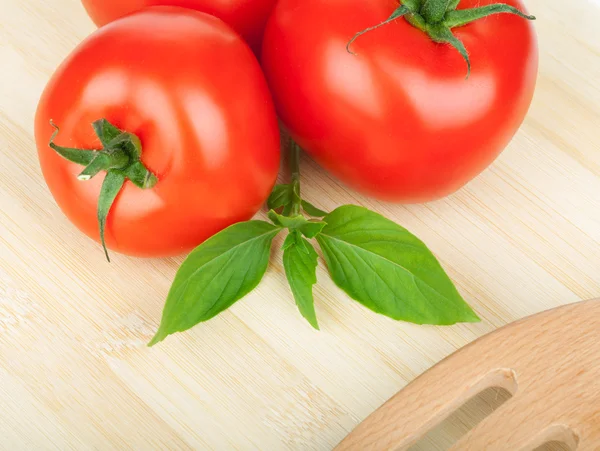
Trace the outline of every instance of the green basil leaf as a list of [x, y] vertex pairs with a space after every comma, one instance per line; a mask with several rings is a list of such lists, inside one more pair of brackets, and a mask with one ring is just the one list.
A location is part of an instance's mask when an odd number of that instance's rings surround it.
[[277, 210], [283, 208], [282, 214], [289, 217], [292, 207], [293, 201], [300, 203], [301, 199], [298, 190], [291, 184], [284, 184], [280, 185], [277, 185], [273, 190], [267, 202], [268, 208], [273, 210]]
[[281, 227], [288, 228], [290, 231], [295, 230], [299, 230], [302, 234], [308, 238], [313, 238], [319, 234], [326, 224], [324, 221], [315, 221], [309, 220], [302, 216], [289, 217], [277, 214], [275, 211], [271, 210], [268, 214], [269, 219], [273, 220], [273, 223]]
[[292, 193], [290, 185], [278, 185], [274, 187], [274, 188], [267, 202], [268, 208], [272, 210], [276, 210], [292, 203]]
[[271, 245], [274, 238], [282, 229], [263, 221], [250, 221], [233, 225], [207, 240], [193, 251], [184, 262], [177, 273], [167, 298], [160, 327], [156, 335], [148, 345], [151, 346], [163, 340], [169, 335], [187, 330], [202, 322], [207, 321], [225, 310], [252, 291], [260, 282], [266, 271], [269, 261]]
[[316, 207], [310, 203], [306, 201], [302, 200], [302, 207], [305, 212], [309, 215], [316, 217], [323, 217], [327, 215], [328, 213]]
[[297, 230], [293, 230], [288, 236], [290, 244], [284, 249], [283, 260], [285, 272], [297, 305], [302, 315], [315, 329], [319, 330], [319, 327], [314, 306], [313, 292], [312, 287], [317, 282], [316, 271], [318, 259], [318, 255], [311, 244], [303, 238]]
[[283, 249], [284, 251], [290, 247], [296, 244], [295, 234], [293, 234], [290, 232], [286, 238], [282, 247], [282, 251]]
[[296, 246], [300, 252], [302, 252], [306, 254], [310, 254], [310, 249], [312, 246], [308, 241], [304, 240], [297, 240], [298, 235], [297, 231], [292, 231], [287, 236], [281, 249], [285, 251], [285, 250], [292, 246]]
[[419, 324], [450, 325], [459, 322], [476, 322], [480, 319], [465, 302], [435, 257], [421, 241], [405, 229], [380, 215], [361, 207], [353, 206], [342, 206], [323, 218], [328, 224], [317, 237], [333, 280], [341, 288], [352, 298], [374, 311], [392, 318]]

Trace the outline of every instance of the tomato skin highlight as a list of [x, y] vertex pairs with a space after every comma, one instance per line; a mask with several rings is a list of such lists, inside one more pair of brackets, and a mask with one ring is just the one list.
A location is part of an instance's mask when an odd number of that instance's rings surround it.
[[117, 19], [150, 6], [178, 6], [196, 10], [216, 16], [224, 21], [238, 32], [255, 51], [260, 51], [264, 29], [270, 14], [277, 0], [81, 0], [89, 15], [96, 25], [102, 26]]
[[[465, 61], [455, 49], [448, 45], [434, 43], [427, 35], [400, 18], [357, 39], [351, 47], [352, 54], [346, 51], [346, 44], [357, 32], [385, 21], [399, 4], [394, 0], [279, 0], [267, 26], [262, 54], [262, 64], [281, 119], [295, 140], [325, 168], [351, 187], [380, 199], [408, 203], [435, 200], [457, 191], [492, 163], [514, 136], [530, 107], [537, 75], [538, 57], [536, 37], [531, 23], [514, 15], [498, 14], [452, 30], [463, 42], [470, 54], [472, 71], [468, 80]], [[492, 4], [493, 0], [461, 0], [459, 9]], [[524, 10], [523, 4], [517, 0], [503, 2]]]
[[156, 187], [143, 191], [128, 181], [118, 196], [108, 216], [106, 238], [109, 249], [130, 255], [152, 257], [177, 255], [186, 252], [229, 225], [249, 219], [260, 209], [269, 195], [278, 175], [280, 156], [279, 131], [273, 103], [259, 65], [249, 47], [222, 21], [206, 14], [174, 7], [156, 7], [128, 16], [98, 30], [87, 39], [63, 62], [46, 87], [39, 104], [35, 121], [35, 135], [42, 170], [47, 183], [60, 208], [75, 225], [90, 237], [99, 240], [97, 204], [104, 173], [84, 183], [76, 178], [83, 168], [62, 158], [47, 145], [53, 132], [50, 119], [61, 128], [55, 143], [62, 146], [98, 150], [101, 146], [91, 126], [93, 121], [104, 118], [119, 128], [137, 135], [142, 142], [142, 162], [159, 178]]

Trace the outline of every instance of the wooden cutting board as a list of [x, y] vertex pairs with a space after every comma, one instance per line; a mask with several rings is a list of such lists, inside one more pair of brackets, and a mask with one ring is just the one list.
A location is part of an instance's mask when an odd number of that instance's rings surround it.
[[[529, 116], [513, 143], [493, 166], [463, 190], [448, 199], [426, 205], [396, 206], [364, 198], [340, 185], [306, 158], [303, 163], [304, 193], [320, 207], [331, 209], [342, 203], [361, 203], [403, 224], [429, 244], [471, 305], [482, 316], [482, 323], [449, 328], [421, 327], [392, 321], [365, 310], [333, 286], [320, 262], [315, 293], [322, 332], [313, 331], [299, 315], [286, 285], [279, 250], [261, 288], [219, 318], [150, 350], [144, 346], [156, 329], [169, 285], [182, 259], [142, 260], [114, 255], [113, 264], [106, 264], [101, 248], [80, 234], [59, 212], [42, 180], [31, 131], [38, 97], [55, 67], [93, 28], [78, 0], [0, 0], [0, 313], [0, 449], [28, 449], [331, 449], [369, 414], [418, 375], [460, 347], [506, 323], [540, 311], [600, 295], [600, 3], [596, 0], [529, 0], [528, 8], [536, 14], [541, 52], [541, 68], [537, 92]], [[441, 432], [436, 443], [444, 444], [448, 437]]]

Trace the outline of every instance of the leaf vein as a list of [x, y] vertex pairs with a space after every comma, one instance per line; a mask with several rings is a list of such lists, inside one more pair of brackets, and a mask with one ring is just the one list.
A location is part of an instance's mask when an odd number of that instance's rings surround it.
[[251, 240], [244, 241], [229, 249], [221, 254], [215, 258], [211, 260], [209, 260], [204, 263], [199, 267], [188, 277], [188, 281], [197, 275], [199, 271], [200, 271], [206, 266], [217, 259], [235, 251], [240, 247], [246, 245], [255, 241], [266, 237], [270, 235], [276, 235], [281, 229], [276, 229], [260, 235], [250, 239]]

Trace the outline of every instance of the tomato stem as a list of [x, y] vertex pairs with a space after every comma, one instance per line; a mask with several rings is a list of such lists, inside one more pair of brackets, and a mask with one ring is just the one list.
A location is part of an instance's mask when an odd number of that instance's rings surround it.
[[374, 30], [387, 24], [409, 13], [410, 9], [406, 6], [402, 5], [395, 10], [390, 17], [383, 22], [374, 26], [370, 27], [355, 34], [349, 42], [347, 43], [346, 48], [348, 52], [354, 54], [350, 49], [350, 48], [354, 41], [364, 34]]
[[104, 119], [95, 121], [92, 125], [103, 146], [101, 150], [96, 150], [69, 148], [56, 145], [54, 141], [59, 132], [59, 127], [50, 121], [55, 130], [48, 145], [66, 160], [86, 167], [77, 177], [80, 181], [87, 181], [101, 172], [107, 172], [99, 195], [97, 212], [100, 238], [107, 259], [110, 263], [110, 260], [105, 240], [105, 231], [107, 218], [117, 196], [123, 187], [126, 180], [130, 180], [134, 185], [142, 189], [148, 189], [154, 187], [159, 179], [145, 167], [141, 160], [141, 143], [138, 137], [133, 134], [122, 131]]
[[471, 66], [469, 55], [463, 43], [452, 33], [452, 29], [462, 26], [491, 15], [505, 13], [512, 14], [528, 20], [535, 20], [534, 16], [526, 14], [514, 7], [506, 4], [500, 3], [467, 9], [457, 9], [461, 0], [399, 0], [400, 4], [385, 21], [358, 32], [351, 38], [346, 47], [349, 53], [354, 54], [350, 49], [351, 45], [361, 36], [388, 24], [401, 17], [405, 18], [408, 23], [427, 34], [433, 41], [450, 45], [458, 51], [467, 64], [467, 78], [470, 76]]
[[111, 169], [118, 169], [123, 168], [129, 164], [129, 157], [123, 150], [119, 149], [111, 153], [98, 152], [95, 158], [91, 162], [80, 174], [77, 178], [82, 181], [86, 181], [103, 171], [108, 171]]

